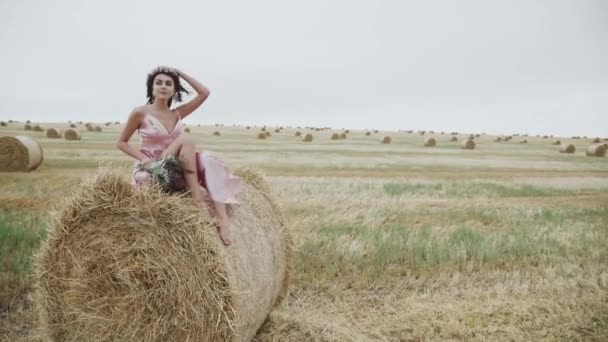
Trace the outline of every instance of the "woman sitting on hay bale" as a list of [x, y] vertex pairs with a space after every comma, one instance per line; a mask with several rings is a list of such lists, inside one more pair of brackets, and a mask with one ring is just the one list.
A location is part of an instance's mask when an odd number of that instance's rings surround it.
[[[230, 229], [225, 205], [237, 203], [235, 196], [241, 189], [241, 179], [229, 172], [222, 160], [206, 152], [196, 152], [194, 142], [187, 134], [183, 133], [181, 120], [198, 108], [209, 96], [210, 90], [190, 76], [176, 69], [165, 67], [158, 67], [148, 74], [146, 83], [148, 101], [146, 105], [134, 108], [117, 142], [117, 148], [137, 159], [133, 174], [133, 185], [138, 186], [146, 186], [155, 181], [165, 190], [171, 192], [189, 189], [194, 200], [201, 204], [203, 212], [205, 204], [200, 186], [204, 187], [213, 201], [221, 239], [228, 246], [231, 242]], [[181, 102], [183, 93], [189, 93], [180, 83], [180, 77], [192, 86], [198, 94], [192, 100], [174, 109], [170, 109], [172, 102]], [[141, 147], [138, 151], [127, 143], [137, 129], [140, 136]]]

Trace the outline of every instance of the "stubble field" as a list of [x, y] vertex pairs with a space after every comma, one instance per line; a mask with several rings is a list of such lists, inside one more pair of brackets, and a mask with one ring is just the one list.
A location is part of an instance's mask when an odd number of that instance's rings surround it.
[[[573, 143], [578, 148], [576, 154], [561, 154], [551, 138], [514, 136], [510, 142], [494, 142], [495, 136], [479, 135], [475, 150], [462, 150], [460, 143], [468, 134], [457, 135], [459, 142], [449, 142], [454, 135], [434, 133], [379, 132], [366, 136], [364, 131], [351, 131], [344, 140], [329, 139], [339, 129], [318, 131], [303, 128], [298, 131], [314, 134], [314, 141], [306, 143], [294, 135], [296, 128], [286, 128], [278, 133], [270, 126], [271, 136], [264, 140], [257, 139], [261, 127], [189, 126], [199, 149], [209, 149], [224, 159], [230, 167], [249, 166], [263, 170], [293, 234], [296, 246], [289, 299], [271, 317], [272, 321], [257, 338], [261, 341], [280, 340], [282, 336], [300, 340], [396, 341], [439, 340], [558, 340], [606, 340], [608, 336], [608, 159], [584, 156], [590, 139], [559, 138], [562, 144]], [[45, 235], [58, 201], [74, 192], [82, 178], [95, 174], [100, 164], [123, 167], [127, 173], [133, 161], [114, 146], [122, 125], [102, 125], [103, 133], [87, 132], [81, 124], [82, 141], [45, 138], [45, 133], [24, 132], [22, 123], [12, 123], [0, 128], [0, 135], [27, 135], [38, 140], [44, 151], [44, 163], [31, 173], [0, 173], [0, 339], [32, 341], [33, 316], [28, 296], [31, 290], [31, 256]], [[437, 147], [423, 147], [424, 139], [432, 135], [437, 141]], [[390, 144], [379, 143], [386, 134], [393, 138]], [[54, 127], [67, 128], [67, 124], [45, 124], [45, 128]], [[135, 135], [130, 143], [139, 143]]]

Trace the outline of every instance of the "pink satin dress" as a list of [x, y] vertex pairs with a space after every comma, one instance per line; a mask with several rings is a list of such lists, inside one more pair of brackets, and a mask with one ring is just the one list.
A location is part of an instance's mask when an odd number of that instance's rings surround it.
[[[205, 189], [213, 201], [232, 204], [238, 203], [236, 196], [241, 190], [241, 181], [240, 177], [232, 175], [221, 159], [204, 150], [202, 153], [196, 152], [197, 173], [200, 186]], [[146, 113], [145, 117], [138, 130], [141, 145], [140, 152], [152, 159], [158, 159], [166, 148], [176, 139], [182, 134], [183, 126], [179, 113], [177, 113], [178, 121], [172, 132], [168, 132], [167, 128], [157, 119], [153, 116]], [[132, 184], [137, 187], [148, 186], [153, 182], [150, 173], [140, 167], [140, 162], [136, 161], [132, 176]]]

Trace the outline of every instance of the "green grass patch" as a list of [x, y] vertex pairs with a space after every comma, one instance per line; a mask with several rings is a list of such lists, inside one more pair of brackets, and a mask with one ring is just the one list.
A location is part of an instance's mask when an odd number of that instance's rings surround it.
[[[450, 220], [449, 216], [454, 214], [452, 209], [436, 216], [436, 222], [427, 222], [418, 227], [401, 224], [390, 224], [379, 227], [370, 227], [359, 224], [347, 224], [329, 225], [321, 227], [301, 242], [295, 256], [295, 283], [300, 286], [321, 286], [335, 282], [334, 278], [349, 279], [364, 286], [384, 284], [392, 279], [413, 274], [432, 273], [443, 270], [473, 271], [508, 268], [515, 269], [545, 265], [554, 265], [567, 260], [585, 259], [589, 257], [607, 259], [608, 255], [604, 248], [608, 242], [608, 208], [571, 209], [567, 210], [548, 208], [523, 215], [512, 214], [518, 219], [504, 223], [502, 229], [486, 229], [470, 224], [472, 218], [467, 218], [472, 212], [491, 222], [500, 218], [498, 211], [489, 210], [486, 214], [483, 209], [467, 209], [460, 213], [460, 220]], [[576, 231], [570, 230], [572, 222], [584, 222], [576, 227]], [[445, 222], [451, 222], [447, 229]]]
[[419, 184], [413, 183], [399, 183], [393, 182], [384, 184], [383, 189], [385, 193], [391, 196], [418, 196], [441, 197], [458, 197], [463, 198], [482, 197], [495, 198], [518, 197], [542, 197], [567, 194], [572, 194], [573, 191], [558, 189], [526, 185], [505, 185], [493, 183], [465, 183], [467, 182], [453, 183]]
[[32, 256], [46, 236], [48, 225], [45, 217], [39, 217], [28, 214], [0, 211], [0, 302], [4, 302], [13, 298], [26, 290], [30, 285], [30, 278], [32, 263]]

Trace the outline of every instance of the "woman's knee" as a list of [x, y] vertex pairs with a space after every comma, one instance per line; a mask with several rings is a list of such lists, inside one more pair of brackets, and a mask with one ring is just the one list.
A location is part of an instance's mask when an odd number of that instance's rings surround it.
[[183, 146], [195, 146], [193, 138], [188, 134], [182, 133], [179, 138], [180, 140], [180, 144]]

